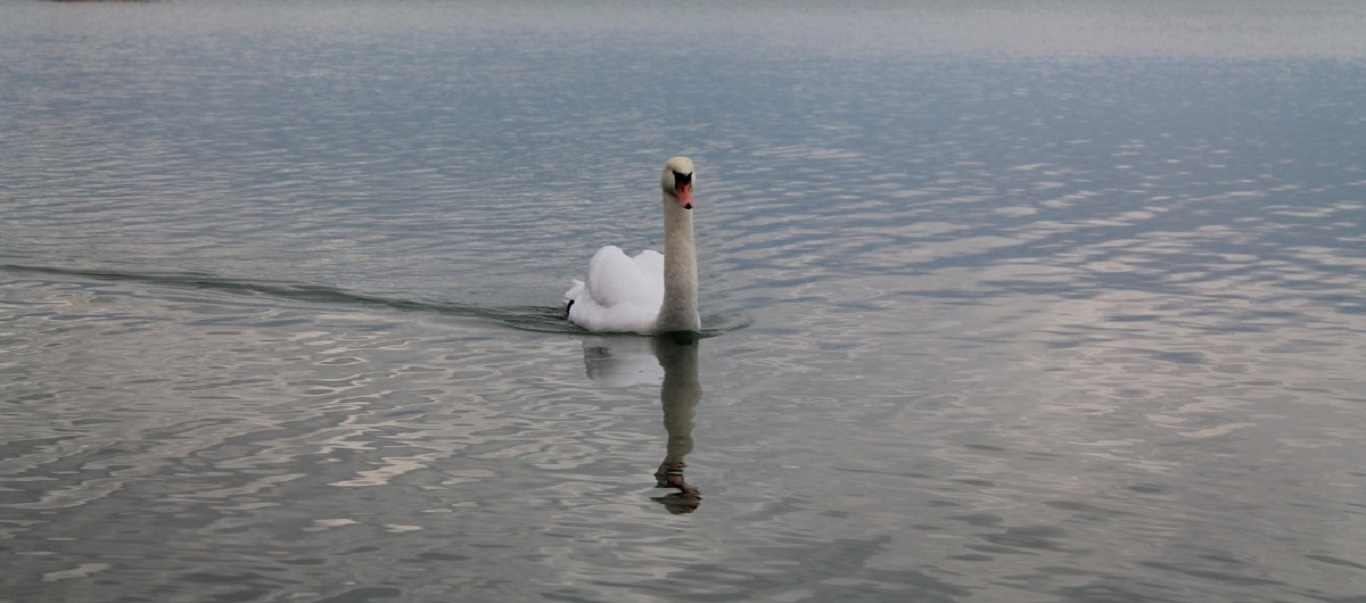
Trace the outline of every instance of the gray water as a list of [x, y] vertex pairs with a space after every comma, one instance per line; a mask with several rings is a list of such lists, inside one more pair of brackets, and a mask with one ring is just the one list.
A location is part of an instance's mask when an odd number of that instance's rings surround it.
[[[1353, 2], [931, 3], [818, 6], [426, 3], [352, 2], [7, 3], [0, 6], [0, 602], [401, 601], [1174, 601], [1366, 601], [1366, 40], [1366, 5]], [[704, 338], [694, 343], [583, 335], [558, 319], [560, 297], [599, 245], [661, 246], [657, 169], [673, 154], [695, 159]], [[686, 476], [655, 473], [686, 459]]]

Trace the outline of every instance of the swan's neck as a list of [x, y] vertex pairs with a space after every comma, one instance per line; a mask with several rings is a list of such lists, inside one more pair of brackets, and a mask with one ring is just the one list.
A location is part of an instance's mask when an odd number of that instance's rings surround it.
[[693, 233], [692, 212], [681, 207], [676, 200], [665, 194], [663, 199], [665, 236], [664, 269], [664, 297], [658, 318], [657, 331], [663, 333], [686, 331], [695, 332], [700, 330], [697, 296], [698, 288], [698, 275]]

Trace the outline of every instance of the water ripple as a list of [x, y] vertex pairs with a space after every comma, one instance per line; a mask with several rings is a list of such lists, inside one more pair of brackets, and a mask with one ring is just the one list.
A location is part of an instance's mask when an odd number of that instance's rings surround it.
[[[1363, 308], [1363, 81], [1356, 8], [1296, 4], [1294, 19], [1269, 6], [1124, 8], [1125, 20], [1086, 7], [713, 8], [647, 9], [553, 11], [479, 4], [223, 6], [194, 3], [30, 3], [8, 7], [0, 38], [0, 159], [7, 169], [0, 197], [0, 600], [115, 600], [788, 600], [1352, 600], [1362, 589]], [[683, 349], [645, 338], [589, 338], [559, 318], [559, 297], [597, 246], [659, 247], [658, 161], [679, 152], [696, 159], [704, 338]]]

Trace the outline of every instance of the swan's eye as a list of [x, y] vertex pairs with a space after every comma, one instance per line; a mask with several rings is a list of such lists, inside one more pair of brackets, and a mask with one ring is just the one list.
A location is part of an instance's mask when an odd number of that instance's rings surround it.
[[685, 174], [677, 172], [674, 172], [676, 186], [689, 185], [691, 184], [692, 173]]

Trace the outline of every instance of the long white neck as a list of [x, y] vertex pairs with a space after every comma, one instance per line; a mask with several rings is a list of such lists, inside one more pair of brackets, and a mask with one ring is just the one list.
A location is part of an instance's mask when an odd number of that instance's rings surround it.
[[666, 193], [663, 197], [665, 238], [664, 267], [664, 297], [657, 321], [657, 332], [664, 333], [688, 331], [695, 332], [700, 330], [700, 319], [698, 311], [698, 272], [694, 242], [692, 212], [681, 207], [677, 200]]

